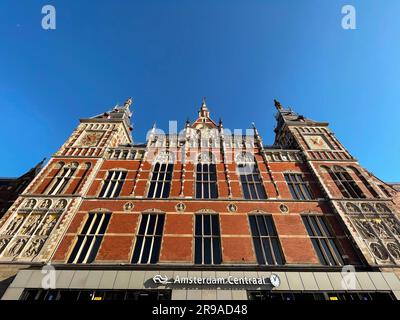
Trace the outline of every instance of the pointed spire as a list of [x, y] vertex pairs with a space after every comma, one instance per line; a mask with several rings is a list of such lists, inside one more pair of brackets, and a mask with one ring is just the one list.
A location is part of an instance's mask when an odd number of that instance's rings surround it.
[[190, 121], [188, 117], [185, 123], [185, 127], [187, 128], [190, 127]]
[[132, 105], [133, 101], [132, 97], [130, 97], [125, 101], [124, 106], [126, 108], [130, 107]]
[[278, 111], [282, 110], [282, 106], [280, 102], [278, 100], [274, 99], [274, 104], [276, 108]]
[[202, 100], [201, 108], [200, 109], [198, 115], [199, 113], [199, 117], [209, 117], [209, 111], [206, 104], [206, 97], [203, 97]]

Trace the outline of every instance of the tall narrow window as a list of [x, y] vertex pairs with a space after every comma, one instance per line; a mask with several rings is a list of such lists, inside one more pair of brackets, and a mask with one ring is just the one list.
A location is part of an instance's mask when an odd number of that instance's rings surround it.
[[78, 183], [74, 189], [72, 193], [72, 194], [76, 194], [82, 185], [87, 176], [89, 171], [91, 167], [91, 163], [89, 162], [87, 163], [85, 163], [85, 168], [80, 179]]
[[276, 265], [280, 265], [284, 264], [284, 261], [276, 230], [271, 216], [267, 215], [249, 215], [249, 220], [255, 251], [258, 264]]
[[362, 175], [360, 171], [355, 168], [351, 167], [350, 168], [357, 176], [364, 185], [369, 191], [373, 197], [378, 198], [380, 198], [379, 194], [378, 194], [372, 186], [367, 180], [364, 176], [365, 175]]
[[218, 197], [217, 187], [216, 164], [212, 162], [212, 154], [200, 154], [199, 161], [196, 167], [196, 198], [201, 199], [209, 199]]
[[142, 214], [142, 217], [139, 230], [137, 235], [136, 240], [132, 261], [132, 263], [149, 264], [154, 264], [158, 262], [160, 252], [164, 223], [164, 214]]
[[350, 175], [344, 168], [338, 166], [334, 166], [333, 170], [329, 170], [329, 173], [331, 177], [344, 197], [347, 198], [364, 198], [366, 197], [362, 191]]
[[322, 217], [317, 215], [306, 215], [302, 217], [303, 222], [310, 237], [314, 248], [321, 264], [326, 265], [344, 265], [342, 257], [335, 242], [334, 237], [328, 228], [326, 223]]
[[254, 160], [254, 156], [245, 153], [240, 155], [236, 158], [238, 174], [240, 178], [243, 194], [245, 199], [265, 199], [267, 198], [263, 184], [260, 175], [257, 164]]
[[88, 218], [81, 232], [78, 236], [78, 238], [74, 248], [69, 258], [68, 263], [92, 263], [95, 259], [101, 244], [104, 235], [108, 225], [111, 215], [110, 213], [90, 213]]
[[288, 186], [293, 199], [302, 200], [309, 200], [313, 199], [313, 197], [309, 184], [305, 182], [302, 175], [301, 174], [293, 173], [285, 173], [284, 176]]
[[222, 262], [220, 233], [219, 218], [218, 214], [206, 214], [202, 215], [198, 214], [200, 215], [195, 215], [195, 264], [219, 264]]
[[164, 152], [159, 155], [156, 160], [151, 178], [150, 185], [148, 193], [148, 198], [168, 198], [169, 196], [171, 185], [173, 169], [173, 160], [171, 156], [168, 152]]
[[125, 171], [109, 171], [107, 177], [105, 181], [102, 189], [99, 195], [99, 197], [107, 198], [118, 197], [122, 188], [127, 172]]
[[384, 193], [386, 197], [390, 198], [391, 196], [391, 195], [387, 189], [382, 185], [379, 185], [379, 187], [383, 193]]
[[65, 165], [59, 170], [52, 183], [50, 183], [49, 190], [46, 194], [53, 195], [62, 194], [65, 190], [68, 184], [68, 183], [74, 174], [79, 164], [75, 163], [70, 163], [72, 164]]

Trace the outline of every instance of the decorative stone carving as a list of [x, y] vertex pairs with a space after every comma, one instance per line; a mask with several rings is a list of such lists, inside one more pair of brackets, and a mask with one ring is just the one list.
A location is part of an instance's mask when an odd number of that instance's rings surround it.
[[40, 209], [49, 209], [52, 203], [53, 202], [49, 199], [46, 199], [42, 201], [39, 206]]
[[388, 253], [382, 244], [378, 242], [371, 242], [369, 246], [370, 246], [371, 251], [376, 258], [384, 261], [389, 259], [389, 257]]
[[10, 240], [10, 238], [1, 238], [0, 241], [0, 254], [2, 253], [8, 244]]
[[35, 199], [27, 199], [25, 202], [24, 208], [27, 209], [33, 209], [35, 206], [37, 202]]
[[123, 208], [125, 212], [126, 211], [132, 211], [134, 207], [134, 204], [132, 202], [128, 202], [126, 203], [125, 203]]
[[56, 203], [54, 207], [54, 209], [58, 210], [62, 210], [66, 208], [67, 204], [67, 200], [63, 199], [59, 199]]
[[237, 205], [233, 203], [231, 203], [227, 205], [227, 208], [229, 212], [237, 212]]
[[182, 202], [178, 203], [175, 207], [175, 208], [177, 212], [184, 212], [186, 208], [186, 205], [183, 203]]
[[45, 241], [45, 239], [43, 238], [39, 238], [31, 241], [29, 245], [27, 247], [23, 255], [25, 257], [30, 258], [36, 256], [39, 252], [43, 245]]
[[381, 219], [371, 219], [369, 222], [371, 223], [379, 239], [387, 239], [391, 237]]
[[25, 235], [32, 235], [39, 225], [40, 224], [41, 216], [42, 215], [36, 214], [28, 217], [23, 226], [21, 229], [20, 234]]
[[167, 151], [163, 151], [158, 154], [155, 159], [155, 162], [164, 163], [174, 163], [174, 155], [171, 153]]
[[369, 204], [365, 203], [362, 203], [361, 206], [363, 212], [368, 213], [374, 213], [374, 211], [373, 207]]
[[254, 163], [254, 156], [250, 153], [246, 152], [243, 152], [236, 155], [236, 162], [239, 163]]
[[203, 163], [214, 163], [213, 159], [213, 155], [209, 152], [203, 152], [198, 155], [198, 162]]
[[48, 215], [43, 223], [43, 224], [38, 233], [37, 234], [37, 235], [42, 236], [48, 236], [51, 232], [57, 221], [57, 216], [55, 215]]
[[10, 235], [14, 234], [21, 225], [25, 218], [26, 217], [22, 215], [18, 215], [13, 218], [13, 219], [9, 224], [5, 232], [6, 235]]
[[396, 236], [400, 237], [400, 224], [396, 218], [392, 217], [388, 217], [384, 219], [384, 221], [389, 230]]
[[377, 237], [375, 234], [374, 230], [371, 226], [366, 219], [358, 218], [356, 219], [353, 220], [353, 221], [360, 234], [361, 234], [364, 239], [377, 239]]
[[345, 207], [346, 207], [347, 212], [352, 213], [360, 213], [361, 211], [359, 207], [352, 203], [346, 203]]
[[393, 242], [389, 242], [388, 244], [387, 242], [387, 249], [393, 258], [397, 260], [400, 260], [400, 247], [398, 243]]
[[279, 208], [282, 213], [287, 213], [289, 212], [289, 208], [284, 204], [280, 204]]
[[379, 203], [377, 204], [376, 205], [376, 210], [380, 213], [391, 213], [390, 209], [384, 204]]
[[18, 256], [21, 252], [28, 240], [28, 238], [21, 238], [14, 240], [14, 243], [10, 246], [5, 255], [5, 256], [14, 257]]

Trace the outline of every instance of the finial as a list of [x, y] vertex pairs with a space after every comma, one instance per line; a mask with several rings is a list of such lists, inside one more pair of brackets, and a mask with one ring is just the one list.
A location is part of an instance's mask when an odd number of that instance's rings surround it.
[[133, 101], [132, 97], [130, 97], [125, 101], [124, 106], [125, 108], [130, 107], [132, 105]]
[[278, 100], [274, 99], [274, 104], [277, 110], [282, 110], [282, 106]]
[[202, 101], [202, 106], [204, 106], [205, 108], [206, 104], [206, 98], [207, 97], [203, 96]]

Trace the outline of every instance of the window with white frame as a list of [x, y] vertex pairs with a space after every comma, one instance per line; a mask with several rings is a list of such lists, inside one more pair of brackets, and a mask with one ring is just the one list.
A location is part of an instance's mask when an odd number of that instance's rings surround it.
[[196, 166], [196, 199], [211, 199], [218, 198], [217, 183], [216, 165], [213, 161], [212, 154], [204, 153], [199, 156], [198, 162]]
[[336, 244], [335, 239], [328, 227], [326, 222], [322, 216], [318, 215], [303, 215], [302, 218], [303, 222], [310, 237], [314, 248], [317, 254], [319, 260], [321, 264], [326, 265], [343, 265], [344, 263], [342, 257]]
[[132, 263], [145, 264], [154, 264], [158, 262], [160, 252], [164, 223], [164, 219], [165, 215], [162, 213], [153, 213], [149, 214], [143, 213], [138, 233], [136, 237], [136, 241], [132, 259]]
[[99, 195], [99, 197], [105, 198], [109, 198], [118, 197], [122, 188], [127, 172], [125, 171], [116, 171], [112, 170], [114, 171], [109, 171], [106, 179], [104, 182], [103, 186]]
[[258, 167], [255, 161], [254, 156], [248, 153], [239, 154], [236, 158], [238, 175], [239, 175], [243, 193], [245, 199], [250, 199], [254, 200], [261, 199], [266, 199], [267, 197], [262, 181]]
[[78, 163], [65, 164], [61, 163], [60, 164], [60, 168], [57, 173], [57, 174], [49, 185], [47, 194], [50, 195], [55, 195], [62, 194], [65, 190], [69, 182], [73, 176], [78, 167]]
[[219, 218], [218, 214], [195, 214], [195, 264], [221, 264], [222, 260], [221, 247], [220, 231]]
[[169, 196], [171, 185], [173, 170], [173, 158], [168, 152], [164, 152], [157, 156], [156, 161], [154, 165], [149, 187], [148, 198], [168, 198]]
[[112, 215], [109, 213], [90, 213], [83, 228], [78, 236], [78, 238], [73, 250], [68, 260], [68, 263], [91, 263], [95, 260], [110, 219]]
[[313, 199], [313, 196], [310, 187], [308, 183], [304, 181], [302, 174], [296, 173], [285, 173], [284, 176], [288, 186], [293, 199], [302, 200], [309, 200]]
[[364, 194], [360, 188], [351, 176], [347, 171], [347, 170], [339, 166], [335, 166], [331, 169], [327, 169], [332, 179], [342, 194], [346, 198], [366, 198], [365, 194]]
[[269, 215], [249, 215], [249, 220], [257, 262], [261, 265], [280, 265], [284, 264], [284, 261], [278, 237], [272, 217]]

